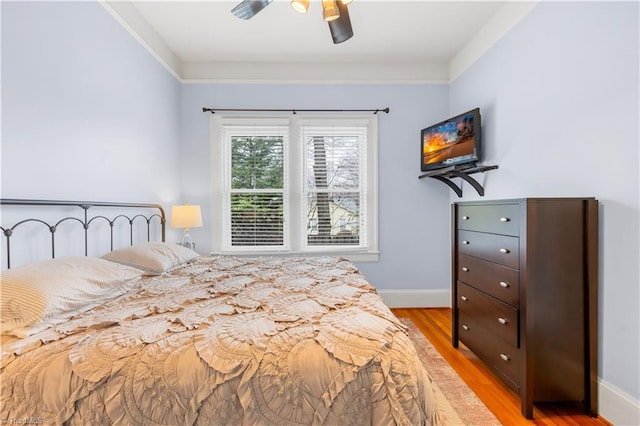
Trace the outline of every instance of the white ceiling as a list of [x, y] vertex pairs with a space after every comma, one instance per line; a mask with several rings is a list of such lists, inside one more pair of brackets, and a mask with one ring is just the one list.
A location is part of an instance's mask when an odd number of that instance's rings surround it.
[[534, 1], [439, 1], [355, 0], [348, 7], [355, 36], [341, 44], [333, 44], [328, 26], [322, 19], [322, 8], [319, 0], [312, 0], [307, 15], [299, 14], [290, 7], [289, 0], [276, 0], [250, 20], [238, 19], [229, 12], [241, 0], [187, 1], [108, 1], [101, 3], [178, 78], [185, 82], [202, 81], [427, 81], [447, 82], [461, 72], [533, 7]]

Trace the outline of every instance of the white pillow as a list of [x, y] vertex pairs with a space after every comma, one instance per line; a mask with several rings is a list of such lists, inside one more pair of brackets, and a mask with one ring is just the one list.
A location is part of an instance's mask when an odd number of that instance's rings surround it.
[[153, 242], [139, 244], [107, 253], [101, 258], [114, 262], [134, 267], [142, 270], [149, 275], [159, 275], [168, 271], [175, 267], [193, 260], [199, 256], [197, 252], [177, 244], [160, 242]]
[[3, 334], [12, 334], [19, 337], [26, 337], [48, 327], [63, 322], [78, 313], [83, 312], [124, 293], [143, 275], [143, 271], [97, 258], [83, 257], [63, 257], [21, 266], [2, 272], [0, 283], [0, 328]]

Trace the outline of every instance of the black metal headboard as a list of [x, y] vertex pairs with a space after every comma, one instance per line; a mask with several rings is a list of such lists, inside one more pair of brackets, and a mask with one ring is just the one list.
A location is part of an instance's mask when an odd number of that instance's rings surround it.
[[[55, 259], [56, 249], [56, 232], [61, 224], [68, 221], [76, 223], [84, 229], [84, 255], [88, 256], [89, 244], [89, 226], [96, 221], [100, 220], [108, 222], [110, 229], [110, 246], [112, 251], [114, 247], [114, 226], [117, 221], [129, 221], [130, 245], [134, 245], [134, 222], [139, 221], [147, 221], [147, 241], [151, 241], [151, 224], [154, 219], [159, 222], [161, 229], [161, 242], [166, 240], [166, 216], [163, 207], [157, 204], [124, 203], [112, 202], [97, 202], [75, 201], [8, 199], [0, 199], [0, 206], [55, 207], [76, 207], [84, 210], [82, 217], [66, 216], [51, 223], [39, 218], [31, 218], [22, 219], [11, 225], [0, 226], [6, 241], [6, 265], [7, 269], [11, 267], [11, 238], [17, 228], [27, 223], [37, 223], [47, 227], [51, 235], [51, 257]], [[117, 208], [120, 213], [125, 208], [137, 213], [130, 216], [121, 213], [111, 218], [103, 215], [90, 216], [89, 211], [92, 207], [109, 208]], [[150, 213], [141, 213], [146, 211]]]

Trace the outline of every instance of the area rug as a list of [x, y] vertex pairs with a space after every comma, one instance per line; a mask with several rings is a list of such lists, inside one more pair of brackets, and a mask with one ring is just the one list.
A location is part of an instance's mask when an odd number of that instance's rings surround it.
[[502, 425], [466, 384], [413, 323], [410, 319], [402, 318], [401, 320], [409, 329], [409, 336], [415, 347], [432, 380], [438, 411], [441, 419], [446, 426], [458, 425], [489, 426]]

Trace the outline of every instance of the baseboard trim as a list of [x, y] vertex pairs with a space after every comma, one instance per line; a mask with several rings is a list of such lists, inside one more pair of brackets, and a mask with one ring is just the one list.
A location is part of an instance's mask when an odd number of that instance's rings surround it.
[[[640, 402], [615, 386], [598, 377], [598, 414], [612, 424], [623, 426], [640, 425]], [[377, 291], [389, 308], [420, 308], [451, 307], [451, 292], [447, 290], [387, 290], [381, 289]]]
[[598, 380], [598, 414], [612, 424], [623, 426], [640, 425], [640, 402], [615, 386], [600, 378]]
[[377, 291], [389, 308], [423, 308], [446, 307], [451, 307], [451, 292], [448, 290], [387, 290], [381, 289]]

